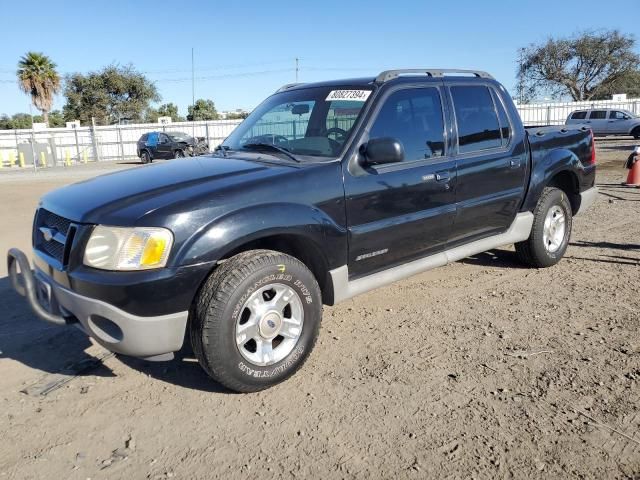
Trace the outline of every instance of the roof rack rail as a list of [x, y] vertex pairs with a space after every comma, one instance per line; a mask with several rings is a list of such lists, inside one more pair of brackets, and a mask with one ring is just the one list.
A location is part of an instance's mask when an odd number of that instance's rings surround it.
[[299, 82], [297, 83], [292, 83], [286, 84], [279, 88], [276, 92], [277, 93], [287, 90], [296, 86], [303, 85], [303, 83]]
[[375, 79], [375, 83], [383, 83], [396, 78], [404, 74], [423, 74], [432, 77], [443, 77], [447, 74], [452, 74], [456, 73], [463, 74], [471, 74], [479, 78], [493, 79], [493, 77], [487, 72], [476, 70], [452, 69], [397, 69], [393, 70], [382, 71]]

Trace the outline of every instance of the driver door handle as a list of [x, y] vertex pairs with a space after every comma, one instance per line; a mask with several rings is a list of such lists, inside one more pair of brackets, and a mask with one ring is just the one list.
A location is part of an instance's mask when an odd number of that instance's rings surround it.
[[446, 182], [450, 180], [450, 173], [447, 171], [443, 171], [435, 173], [435, 180], [438, 182]]

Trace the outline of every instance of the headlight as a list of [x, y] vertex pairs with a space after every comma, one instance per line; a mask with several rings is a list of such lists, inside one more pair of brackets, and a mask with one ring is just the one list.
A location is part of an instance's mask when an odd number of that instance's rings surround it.
[[162, 228], [149, 228], [145, 227], [133, 228], [111, 227], [98, 225], [94, 229], [84, 250], [84, 265], [106, 270], [141, 270], [165, 267], [174, 237], [169, 230]]

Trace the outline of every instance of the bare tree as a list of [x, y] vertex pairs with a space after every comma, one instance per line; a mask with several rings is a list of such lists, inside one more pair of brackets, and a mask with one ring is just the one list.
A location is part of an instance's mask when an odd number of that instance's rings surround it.
[[575, 101], [595, 99], [611, 93], [620, 85], [625, 84], [630, 76], [636, 75], [640, 66], [640, 56], [634, 51], [635, 39], [632, 35], [625, 35], [616, 30], [597, 32], [585, 32], [569, 38], [549, 38], [544, 44], [530, 45], [522, 54], [518, 75], [519, 81], [525, 83], [536, 93], [542, 91], [555, 95], [569, 94]]

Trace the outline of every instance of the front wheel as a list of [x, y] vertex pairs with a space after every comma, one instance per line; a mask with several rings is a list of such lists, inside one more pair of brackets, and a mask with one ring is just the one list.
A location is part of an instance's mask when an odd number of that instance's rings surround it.
[[179, 149], [174, 152], [174, 159], [181, 158], [185, 157], [184, 151]]
[[543, 191], [534, 211], [534, 219], [532, 228], [529, 238], [525, 241], [514, 244], [520, 260], [533, 267], [540, 268], [552, 266], [559, 262], [563, 256], [568, 246], [572, 225], [572, 211], [570, 203], [565, 192], [557, 188], [547, 187]]
[[640, 139], [640, 127], [636, 127], [631, 133], [635, 139]]
[[204, 284], [191, 310], [190, 335], [194, 353], [203, 369], [215, 380], [232, 390], [243, 392], [252, 392], [270, 387], [287, 379], [300, 368], [313, 348], [318, 334], [322, 313], [321, 295], [316, 279], [302, 262], [286, 254], [268, 250], [253, 250], [238, 254], [217, 267]]

